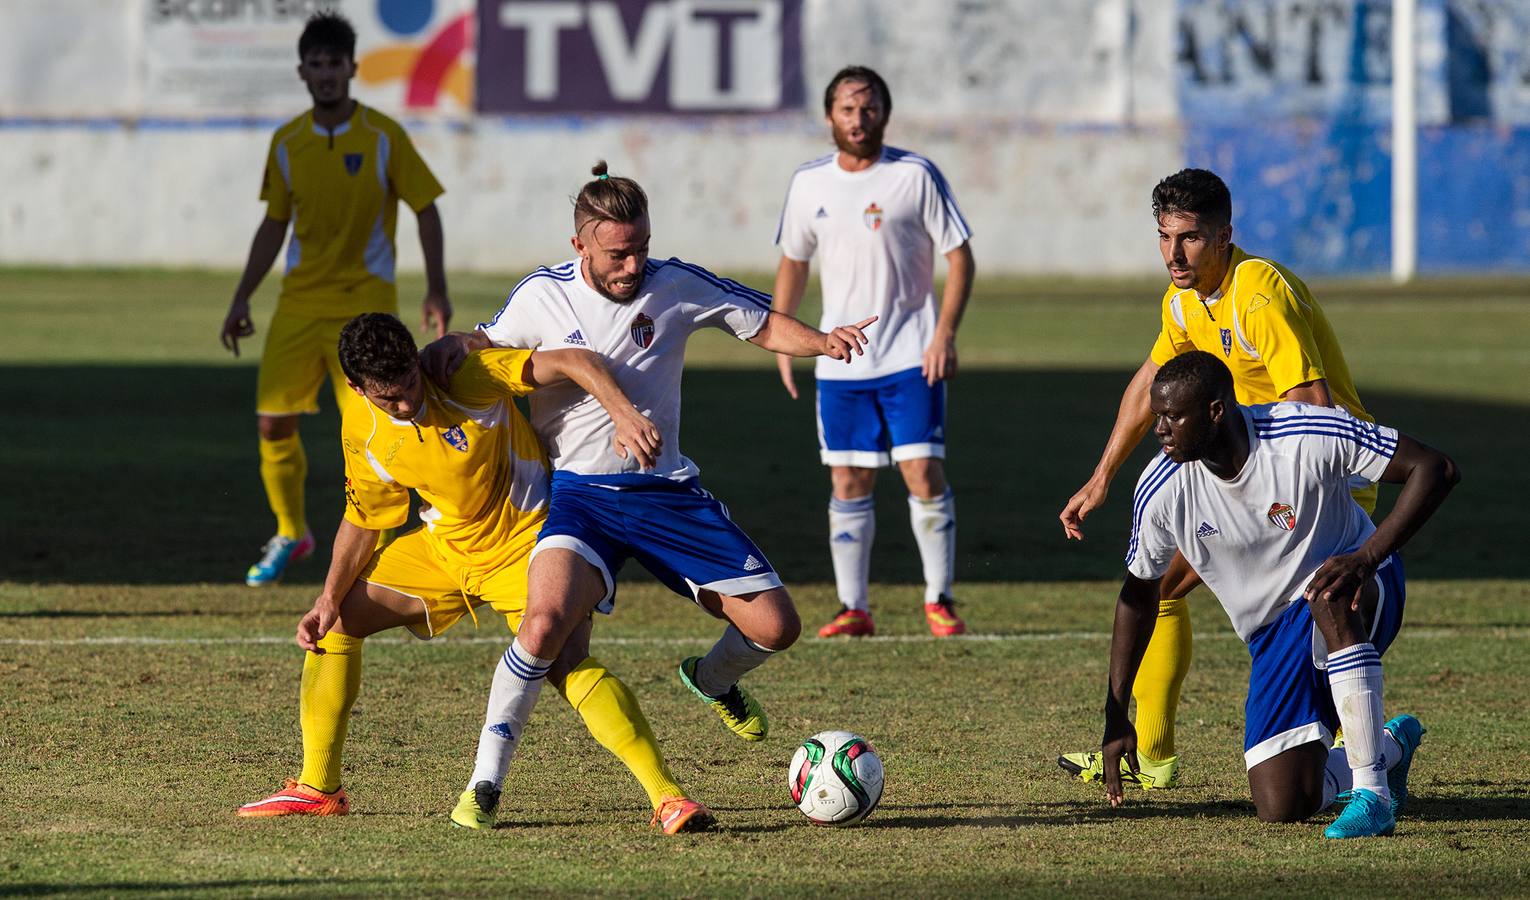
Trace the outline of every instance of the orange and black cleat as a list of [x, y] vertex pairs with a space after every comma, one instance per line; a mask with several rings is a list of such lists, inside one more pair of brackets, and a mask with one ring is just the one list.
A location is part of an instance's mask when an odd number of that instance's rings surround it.
[[715, 817], [706, 806], [698, 802], [681, 797], [664, 799], [654, 813], [651, 825], [659, 827], [665, 835], [671, 835], [683, 832], [700, 832], [712, 829], [716, 823]]
[[349, 812], [349, 800], [343, 788], [338, 788], [333, 792], [323, 792], [290, 778], [285, 781], [283, 789], [264, 799], [241, 806], [235, 814], [240, 817], [267, 817], [292, 815], [343, 816]]

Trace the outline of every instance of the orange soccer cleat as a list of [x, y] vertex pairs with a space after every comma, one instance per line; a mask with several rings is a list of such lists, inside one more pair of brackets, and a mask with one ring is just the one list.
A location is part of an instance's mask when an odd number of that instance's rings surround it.
[[654, 813], [651, 825], [660, 827], [664, 834], [671, 835], [683, 832], [697, 832], [709, 830], [716, 824], [715, 817], [707, 807], [700, 803], [683, 797], [672, 797], [662, 801]]
[[873, 635], [875, 631], [873, 621], [868, 611], [851, 609], [846, 607], [827, 624], [818, 630], [819, 638], [827, 638], [839, 636], [847, 636], [856, 637]]
[[953, 611], [954, 601], [951, 597], [942, 595], [936, 603], [926, 603], [924, 607], [927, 623], [933, 635], [939, 637], [945, 637], [964, 634], [966, 630], [965, 622]]
[[349, 810], [349, 800], [343, 788], [338, 788], [333, 792], [323, 792], [290, 778], [285, 781], [283, 789], [264, 799], [243, 805], [235, 812], [238, 817], [265, 817], [295, 815], [336, 816], [346, 815]]

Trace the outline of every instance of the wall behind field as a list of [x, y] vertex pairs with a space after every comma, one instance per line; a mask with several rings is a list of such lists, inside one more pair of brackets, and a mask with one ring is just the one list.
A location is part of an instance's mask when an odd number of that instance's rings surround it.
[[[1239, 241], [1308, 273], [1383, 272], [1389, 264], [1389, 4], [1380, 0], [1315, 4], [1293, 0], [1100, 0], [1068, 4], [1029, 0], [897, 3], [869, 0], [329, 0], [355, 21], [359, 30], [357, 96], [403, 120], [448, 192], [441, 202], [452, 268], [511, 272], [568, 256], [569, 199], [597, 157], [646, 184], [654, 198], [655, 250], [727, 269], [773, 269], [775, 221], [792, 168], [831, 149], [819, 111], [821, 85], [846, 61], [873, 64], [891, 83], [896, 104], [888, 141], [930, 156], [943, 168], [973, 229], [980, 268], [991, 273], [1125, 274], [1160, 270], [1146, 200], [1155, 180], [1187, 164], [1214, 167], [1233, 187]], [[295, 37], [318, 0], [61, 0], [0, 11], [0, 264], [240, 266], [263, 209], [255, 198], [271, 128], [308, 105], [293, 70]], [[1512, 0], [1421, 0], [1421, 267], [1426, 271], [1530, 267], [1530, 87], [1530, 15]], [[419, 267], [411, 216], [400, 217], [400, 264]]]

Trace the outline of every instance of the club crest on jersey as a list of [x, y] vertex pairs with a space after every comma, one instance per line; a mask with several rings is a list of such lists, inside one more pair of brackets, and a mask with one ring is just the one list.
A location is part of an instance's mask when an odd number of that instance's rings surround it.
[[648, 349], [653, 343], [655, 332], [654, 320], [643, 313], [639, 313], [633, 321], [630, 330], [633, 341], [642, 349]]
[[1220, 335], [1221, 345], [1225, 356], [1230, 357], [1232, 345], [1232, 332], [1230, 328], [1220, 328]]
[[1294, 509], [1288, 504], [1276, 502], [1268, 510], [1267, 517], [1273, 525], [1285, 531], [1293, 531], [1295, 526], [1295, 516]]
[[344, 165], [346, 170], [349, 175], [354, 176], [358, 174], [362, 166], [364, 154], [360, 153], [346, 153], [343, 158]]
[[863, 219], [864, 223], [868, 229], [874, 232], [879, 230], [882, 225], [884, 213], [883, 209], [873, 202], [863, 211]]
[[459, 452], [467, 452], [469, 447], [468, 440], [461, 426], [455, 426], [442, 433], [443, 439]]

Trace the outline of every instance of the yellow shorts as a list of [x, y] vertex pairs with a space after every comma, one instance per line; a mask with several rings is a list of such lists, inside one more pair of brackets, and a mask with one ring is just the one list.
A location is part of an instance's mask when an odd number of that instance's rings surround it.
[[[338, 339], [340, 332], [349, 319], [335, 318], [316, 318], [286, 312], [279, 308], [273, 315], [267, 332], [258, 374], [256, 406], [257, 415], [280, 416], [318, 413], [318, 391], [327, 374], [335, 394], [337, 409], [358, 398], [348, 387], [338, 359]], [[379, 311], [396, 314], [396, 308]]]
[[527, 532], [523, 552], [514, 554], [511, 563], [488, 573], [468, 572], [443, 558], [432, 544], [422, 526], [402, 535], [377, 552], [359, 577], [363, 581], [420, 600], [424, 606], [425, 622], [408, 627], [417, 637], [427, 640], [443, 632], [484, 603], [503, 616], [513, 631], [525, 613], [529, 559], [535, 542], [535, 531]]

